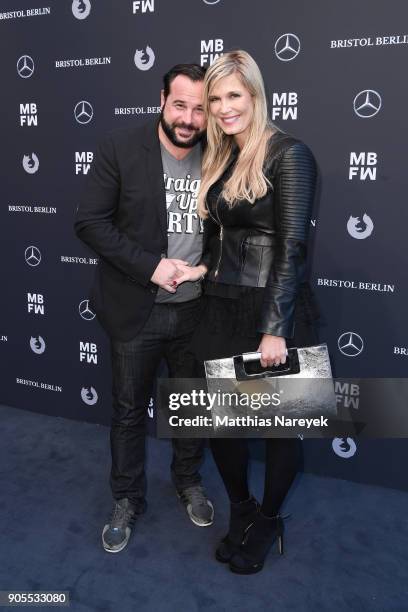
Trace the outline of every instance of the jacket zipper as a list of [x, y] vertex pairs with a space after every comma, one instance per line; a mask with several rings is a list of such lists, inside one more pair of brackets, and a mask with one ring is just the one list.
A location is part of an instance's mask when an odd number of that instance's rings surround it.
[[213, 215], [211, 213], [209, 207], [208, 210], [209, 214], [212, 219], [216, 223], [220, 226], [220, 237], [219, 235], [220, 243], [220, 253], [216, 269], [214, 273], [214, 276], [216, 280], [218, 276], [220, 264], [222, 256], [223, 242], [223, 226], [219, 218], [218, 211], [218, 197], [217, 199], [215, 209], [215, 211], [217, 219], [215, 219]]

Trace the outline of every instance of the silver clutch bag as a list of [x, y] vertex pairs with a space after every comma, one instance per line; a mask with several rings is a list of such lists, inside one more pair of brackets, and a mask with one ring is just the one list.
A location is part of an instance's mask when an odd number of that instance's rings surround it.
[[[251, 422], [256, 424], [251, 428], [252, 434], [261, 430], [255, 426], [267, 418], [278, 417], [278, 423], [289, 422], [299, 422], [299, 420], [337, 416], [336, 400], [328, 349], [326, 343], [314, 346], [289, 349], [286, 363], [277, 367], [262, 368], [260, 364], [260, 353], [252, 352], [221, 359], [205, 361], [205, 368], [208, 392], [219, 398], [214, 404], [211, 410], [214, 429], [228, 428], [226, 424], [233, 418], [235, 423], [238, 417], [251, 417]], [[231, 435], [238, 435], [236, 427]], [[285, 437], [284, 429], [280, 434]]]

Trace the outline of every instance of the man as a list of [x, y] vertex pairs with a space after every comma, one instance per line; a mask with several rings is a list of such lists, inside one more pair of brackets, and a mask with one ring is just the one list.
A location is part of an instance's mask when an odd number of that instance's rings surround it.
[[[153, 383], [160, 361], [165, 358], [171, 377], [189, 377], [193, 375], [186, 348], [198, 318], [201, 292], [200, 275], [206, 271], [201, 266], [202, 236], [196, 201], [201, 175], [201, 156], [205, 125], [202, 103], [204, 70], [199, 65], [179, 64], [164, 75], [164, 88], [161, 93], [161, 119], [144, 126], [113, 132], [99, 145], [77, 214], [75, 225], [77, 235], [99, 255], [100, 259], [91, 296], [91, 304], [104, 328], [110, 336], [113, 380], [113, 413], [111, 431], [112, 468], [110, 481], [114, 502], [112, 515], [102, 534], [103, 546], [107, 552], [118, 552], [126, 546], [135, 520], [146, 509], [145, 452], [146, 414]], [[211, 525], [213, 518], [213, 508], [202, 487], [198, 469], [203, 457], [202, 440], [173, 439], [172, 478], [178, 494], [193, 522], [200, 526]], [[176, 285], [175, 279], [182, 277], [186, 264], [197, 268], [197, 280]]]

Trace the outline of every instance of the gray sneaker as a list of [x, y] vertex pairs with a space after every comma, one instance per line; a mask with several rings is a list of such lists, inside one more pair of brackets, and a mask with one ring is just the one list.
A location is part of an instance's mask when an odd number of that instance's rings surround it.
[[137, 516], [134, 507], [127, 498], [123, 498], [114, 502], [114, 505], [111, 517], [109, 523], [104, 526], [102, 534], [102, 540], [104, 549], [108, 552], [115, 553], [120, 552], [128, 543], [133, 525]]
[[187, 488], [179, 492], [178, 491], [178, 496], [184, 505], [191, 520], [195, 525], [203, 527], [205, 526], [209, 526], [213, 523], [214, 511], [212, 503], [207, 497], [203, 488], [201, 485], [195, 485]]

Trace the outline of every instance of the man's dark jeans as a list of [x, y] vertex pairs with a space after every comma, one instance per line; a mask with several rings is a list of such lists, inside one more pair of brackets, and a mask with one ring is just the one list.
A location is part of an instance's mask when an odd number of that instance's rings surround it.
[[[201, 300], [196, 299], [185, 303], [155, 304], [149, 318], [138, 336], [130, 341], [124, 342], [112, 340], [111, 347], [113, 382], [113, 412], [111, 430], [111, 451], [112, 455], [111, 486], [114, 499], [128, 498], [136, 507], [139, 512], [143, 512], [145, 507], [146, 480], [145, 473], [145, 442], [147, 409], [151, 395], [154, 381], [161, 359], [166, 359], [170, 377], [188, 378], [194, 376], [194, 361], [187, 348], [200, 314]], [[178, 492], [201, 481], [198, 470], [203, 458], [203, 440], [195, 439], [173, 439], [173, 458], [171, 466], [172, 478]]]

